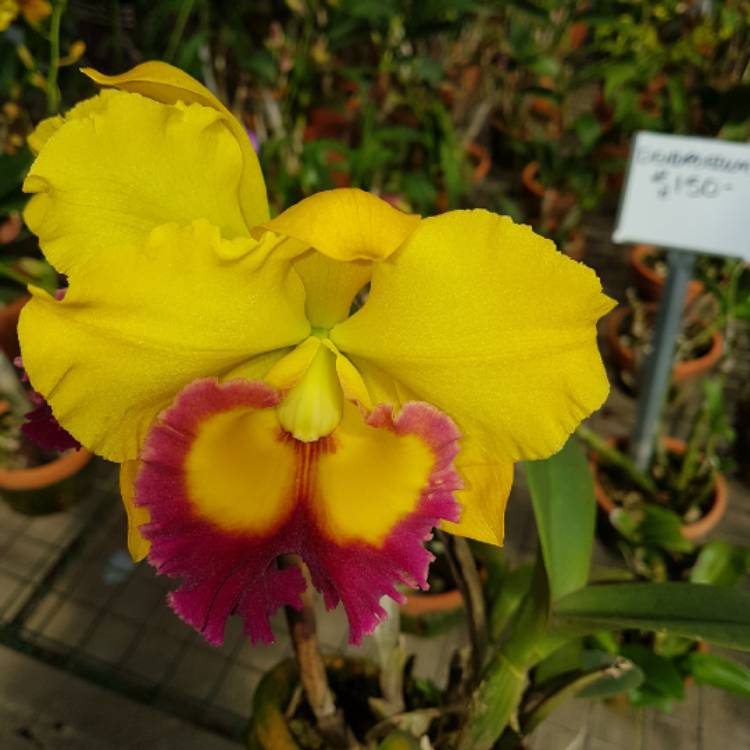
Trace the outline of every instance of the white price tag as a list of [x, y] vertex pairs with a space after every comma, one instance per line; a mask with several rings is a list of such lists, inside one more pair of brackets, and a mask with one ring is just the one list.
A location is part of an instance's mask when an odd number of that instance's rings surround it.
[[615, 242], [636, 242], [704, 253], [737, 256], [750, 260], [750, 145], [733, 143], [711, 139], [640, 132], [634, 140], [616, 228], [612, 236]]

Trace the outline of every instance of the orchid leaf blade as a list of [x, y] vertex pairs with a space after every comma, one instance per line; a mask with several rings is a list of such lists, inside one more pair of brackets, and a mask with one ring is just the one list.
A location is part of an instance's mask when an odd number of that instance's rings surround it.
[[560, 452], [543, 461], [527, 462], [524, 466], [534, 509], [542, 551], [549, 581], [551, 596], [554, 601], [584, 586], [588, 580], [594, 533], [595, 512], [596, 508], [592, 476], [584, 451], [577, 440], [571, 439]]
[[566, 596], [553, 605], [553, 615], [558, 627], [583, 632], [591, 632], [602, 629], [620, 630], [630, 628], [669, 633], [750, 652], [750, 593], [716, 586], [681, 583], [640, 583], [636, 584], [610, 584], [585, 587]]

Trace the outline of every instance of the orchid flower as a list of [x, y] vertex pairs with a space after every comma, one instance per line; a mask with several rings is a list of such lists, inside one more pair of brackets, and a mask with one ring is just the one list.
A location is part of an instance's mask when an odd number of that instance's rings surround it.
[[593, 271], [566, 257], [528, 227], [484, 210], [450, 212], [428, 219], [402, 213], [374, 195], [351, 188], [313, 194], [271, 220], [259, 163], [244, 128], [208, 90], [184, 73], [163, 63], [145, 63], [118, 77], [84, 71], [106, 89], [60, 116], [42, 122], [29, 140], [37, 155], [23, 186], [32, 195], [24, 216], [50, 262], [70, 283], [62, 298], [35, 288], [19, 322], [24, 368], [60, 423], [83, 446], [120, 465], [121, 492], [129, 518], [129, 547], [135, 559], [147, 558], [160, 572], [182, 579], [168, 600], [178, 615], [218, 645], [229, 614], [238, 613], [251, 640], [272, 641], [269, 616], [282, 605], [297, 606], [306, 582], [297, 567], [278, 567], [279, 555], [300, 554], [329, 608], [343, 602], [354, 644], [383, 618], [382, 596], [402, 600], [401, 585], [424, 588], [431, 555], [423, 546], [434, 528], [500, 545], [514, 461], [549, 457], [606, 397], [608, 386], [596, 342], [595, 321], [612, 307]]

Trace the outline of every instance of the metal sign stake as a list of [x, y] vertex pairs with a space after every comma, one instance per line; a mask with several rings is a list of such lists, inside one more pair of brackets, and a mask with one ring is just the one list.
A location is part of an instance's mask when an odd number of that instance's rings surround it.
[[668, 273], [663, 296], [658, 312], [652, 348], [645, 365], [643, 377], [639, 385], [640, 395], [637, 407], [636, 423], [631, 448], [631, 455], [640, 471], [648, 471], [653, 453], [657, 426], [670, 383], [676, 339], [679, 331], [688, 285], [692, 275], [694, 257], [693, 253], [670, 249], [668, 256]]

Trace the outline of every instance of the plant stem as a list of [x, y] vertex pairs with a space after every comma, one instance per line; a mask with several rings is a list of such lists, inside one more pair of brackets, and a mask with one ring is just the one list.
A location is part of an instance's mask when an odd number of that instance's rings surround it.
[[709, 420], [708, 405], [704, 404], [697, 418], [693, 424], [680, 470], [675, 486], [678, 491], [684, 491], [697, 472], [693, 469], [698, 464], [699, 444], [705, 430], [708, 425]]
[[472, 684], [476, 684], [480, 677], [484, 662], [487, 644], [487, 625], [482, 584], [473, 554], [467, 540], [462, 537], [444, 534], [440, 532], [448, 554], [448, 559], [451, 569], [464, 601], [467, 613], [467, 621], [472, 649]]
[[[334, 748], [359, 748], [358, 744], [346, 723], [343, 714], [336, 707], [333, 694], [329, 686], [325, 667], [320, 650], [316, 629], [316, 621], [309, 584], [307, 589], [301, 596], [303, 605], [300, 611], [287, 607], [286, 616], [303, 689], [309, 706], [315, 716], [319, 728], [328, 745]], [[282, 566], [287, 567], [294, 565], [299, 566], [306, 572], [300, 559], [296, 556], [289, 555], [282, 557]]]
[[653, 480], [638, 469], [634, 463], [624, 454], [616, 448], [610, 445], [601, 437], [584, 425], [578, 427], [577, 434], [595, 453], [607, 463], [621, 469], [642, 490], [653, 496], [658, 495], [658, 490]]
[[57, 83], [60, 59], [60, 29], [62, 16], [66, 6], [67, 0], [57, 0], [54, 5], [50, 24], [50, 61], [47, 79], [47, 103], [48, 115], [55, 115], [59, 111], [60, 103], [60, 92]]

